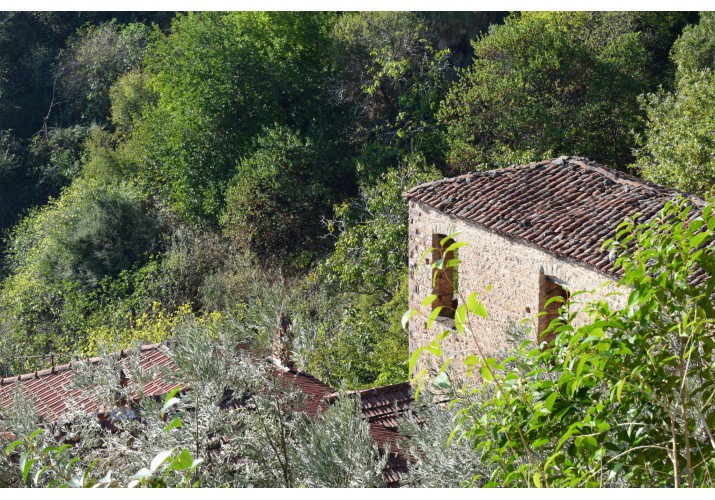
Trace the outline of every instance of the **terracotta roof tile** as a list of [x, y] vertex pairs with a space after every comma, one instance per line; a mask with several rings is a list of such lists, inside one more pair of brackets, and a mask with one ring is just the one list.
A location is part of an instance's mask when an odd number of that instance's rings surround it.
[[[18, 388], [35, 402], [37, 410], [44, 419], [55, 422], [68, 410], [68, 403], [70, 399], [86, 412], [101, 412], [98, 402], [76, 390], [67, 390], [74, 375], [73, 362], [41, 371], [0, 379], [0, 399], [4, 408], [11, 404], [14, 392]], [[409, 384], [405, 383], [357, 392], [363, 400], [363, 415], [370, 425], [370, 432], [379, 449], [385, 450], [388, 445], [391, 451], [384, 475], [387, 485], [393, 487], [399, 486], [400, 477], [406, 470], [406, 461], [398, 449], [397, 414], [407, 409], [413, 400]], [[306, 397], [306, 411], [312, 416], [327, 409], [336, 396], [335, 390], [309, 374], [290, 369], [276, 368], [275, 373], [281, 376], [286, 384], [294, 384]], [[139, 365], [146, 370], [161, 367], [174, 371], [175, 366], [168, 354], [168, 348], [162, 344], [141, 347]], [[142, 388], [146, 396], [152, 397], [165, 395], [178, 385], [165, 380], [160, 370], [153, 380]], [[118, 355], [118, 364], [126, 364], [127, 353], [122, 350]], [[93, 358], [85, 362], [97, 363], [103, 358]]]
[[[88, 413], [99, 411], [99, 403], [78, 390], [68, 390], [74, 374], [72, 369], [78, 362], [74, 362], [27, 374], [0, 379], [0, 397], [5, 408], [10, 404], [16, 388], [20, 389], [25, 396], [32, 399], [37, 410], [44, 419], [51, 421], [57, 421], [61, 415], [69, 410], [68, 406], [69, 400]], [[140, 365], [145, 369], [167, 366], [171, 367], [173, 363], [167, 352], [167, 347], [161, 344], [141, 346], [140, 357]], [[165, 381], [159, 372], [156, 377], [142, 388], [147, 396], [158, 396], [169, 393], [177, 384]], [[126, 351], [120, 351], [117, 356], [119, 366], [125, 366], [127, 361]], [[91, 364], [97, 364], [102, 358], [97, 357], [82, 361]]]
[[533, 163], [527, 165], [475, 173], [429, 182], [415, 187], [405, 193], [406, 198], [432, 207], [452, 216], [458, 217], [505, 236], [525, 241], [561, 257], [580, 262], [613, 277], [617, 277], [607, 256], [601, 252], [602, 242], [615, 236], [617, 225], [637, 212], [641, 213], [640, 222], [652, 218], [666, 202], [684, 195], [700, 208], [705, 204], [701, 198], [655, 184], [609, 168], [583, 158], [565, 157]]

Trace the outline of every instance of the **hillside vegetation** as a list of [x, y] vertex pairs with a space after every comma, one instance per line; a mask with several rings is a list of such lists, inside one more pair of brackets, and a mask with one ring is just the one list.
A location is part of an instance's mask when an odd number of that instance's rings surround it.
[[248, 322], [253, 310], [275, 305], [294, 318], [297, 355], [304, 367], [334, 385], [355, 388], [406, 380], [407, 338], [398, 321], [406, 305], [406, 205], [400, 193], [418, 183], [466, 171], [500, 167], [563, 154], [582, 155], [700, 195], [710, 190], [713, 152], [708, 92], [712, 90], [712, 16], [682, 13], [295, 13], [85, 14], [4, 13], [0, 28], [0, 223], [4, 231], [0, 292], [0, 372], [6, 374], [42, 367], [48, 354], [69, 358], [167, 338], [183, 316]]
[[[339, 13], [311, 12], [76, 13], [7, 12], [0, 19], [0, 377], [43, 368], [48, 365], [176, 338], [189, 325], [197, 338], [224, 338], [267, 349], [281, 317], [291, 318], [296, 366], [338, 389], [360, 389], [409, 380], [408, 338], [401, 321], [407, 306], [407, 204], [401, 194], [417, 184], [470, 171], [499, 168], [562, 155], [581, 156], [705, 198], [715, 183], [715, 14], [709, 12]], [[679, 288], [692, 266], [711, 266], [711, 255], [700, 248], [715, 222], [707, 213], [696, 228], [668, 224], [689, 209], [666, 207], [662, 228], [626, 226], [629, 234], [659, 248], [656, 254], [624, 256], [627, 285], [643, 289], [622, 312], [593, 305], [592, 313], [602, 321], [577, 330], [565, 323], [556, 348], [542, 352], [523, 345], [506, 363], [485, 362], [483, 391], [454, 397], [460, 402], [449, 411], [426, 406], [424, 425], [404, 424], [415, 456], [408, 482], [417, 485], [695, 486], [712, 484], [711, 350], [712, 288]], [[250, 470], [217, 471], [216, 485], [330, 485], [324, 462], [301, 463], [307, 454], [291, 457], [294, 477], [273, 463]], [[345, 443], [366, 432], [351, 401], [345, 398], [325, 419], [327, 428], [299, 419], [291, 424], [293, 445], [307, 449], [330, 437]], [[380, 457], [366, 438], [359, 447], [363, 478], [346, 478], [351, 485], [379, 485]], [[176, 482], [188, 481], [206, 444], [176, 463]], [[121, 466], [123, 483], [158, 450], [148, 448]], [[152, 405], [153, 426], [140, 432], [163, 434], [165, 422]], [[29, 432], [19, 432], [28, 453], [43, 452]], [[649, 259], [662, 258], [663, 273], [646, 278]], [[211, 415], [205, 433], [235, 417]], [[175, 433], [170, 446], [188, 447], [192, 436]], [[251, 393], [266, 415], [278, 406]], [[649, 432], [618, 427], [642, 418]], [[240, 446], [259, 446], [260, 437], [240, 435]], [[605, 359], [631, 357], [617, 370]], [[445, 444], [456, 418], [455, 446]], [[215, 404], [223, 386], [204, 396]], [[657, 406], [643, 402], [662, 391]], [[13, 476], [6, 484], [30, 484]], [[460, 478], [444, 476], [459, 467]]]

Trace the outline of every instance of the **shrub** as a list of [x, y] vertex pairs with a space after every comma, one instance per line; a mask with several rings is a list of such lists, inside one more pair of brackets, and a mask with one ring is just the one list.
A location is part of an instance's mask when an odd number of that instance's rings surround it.
[[715, 17], [710, 13], [703, 13], [699, 24], [688, 27], [673, 47], [672, 58], [677, 65], [675, 89], [671, 92], [662, 89], [646, 96], [641, 101], [647, 115], [646, 128], [639, 140], [634, 166], [647, 179], [676, 188], [702, 195], [707, 194], [715, 183], [715, 114], [711, 105], [715, 90], [715, 46], [712, 41], [715, 36]]
[[[353, 399], [342, 399], [313, 421], [307, 419], [305, 395], [277, 372], [272, 364], [256, 361], [236, 350], [236, 339], [221, 329], [213, 330], [195, 321], [187, 321], [179, 329], [168, 353], [177, 369], [163, 372], [164, 379], [181, 386], [170, 392], [163, 401], [145, 395], [143, 388], [158, 372], [157, 367], [148, 370], [139, 363], [138, 351], [130, 349], [128, 358], [119, 366], [116, 356], [106, 356], [96, 365], [74, 362], [72, 388], [79, 397], [97, 400], [105, 416], [103, 426], [96, 412], [87, 414], [78, 406], [62, 416], [57, 423], [43, 422], [44, 431], [37, 431], [38, 417], [30, 402], [17, 399], [15, 404], [2, 409], [3, 425], [14, 434], [12, 438], [1, 432], [0, 486], [32, 486], [71, 485], [176, 487], [198, 485], [206, 487], [350, 486], [355, 487], [378, 486], [386, 459], [378, 455], [367, 424], [360, 416], [360, 405]], [[10, 454], [21, 457], [20, 464], [3, 462]], [[131, 406], [117, 402], [135, 400]]]
[[225, 232], [267, 264], [299, 268], [306, 267], [327, 249], [327, 240], [323, 238], [323, 218], [330, 215], [332, 205], [338, 198], [341, 184], [347, 180], [346, 172], [332, 163], [319, 142], [309, 138], [305, 138], [287, 129], [278, 127], [266, 131], [257, 141], [256, 152], [240, 161], [235, 174], [226, 192], [227, 207], [221, 221]]
[[[81, 180], [66, 190], [61, 197], [42, 208], [33, 210], [11, 233], [7, 258], [8, 277], [3, 281], [0, 291], [1, 316], [11, 327], [11, 333], [3, 335], [2, 343], [13, 352], [32, 355], [54, 352], [73, 352], [82, 346], [92, 314], [107, 309], [100, 306], [107, 298], [96, 293], [107, 278], [117, 278], [115, 284], [127, 283], [119, 277], [128, 269], [141, 266], [156, 247], [160, 223], [156, 215], [147, 209], [134, 190], [129, 185], [107, 185]], [[125, 297], [137, 290], [124, 287]]]

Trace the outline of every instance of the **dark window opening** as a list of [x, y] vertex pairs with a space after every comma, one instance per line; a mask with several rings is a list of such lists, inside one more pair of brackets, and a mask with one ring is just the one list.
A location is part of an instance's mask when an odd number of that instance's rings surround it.
[[453, 319], [458, 303], [456, 297], [458, 289], [458, 266], [447, 267], [447, 263], [457, 258], [457, 250], [447, 251], [445, 250], [455, 242], [450, 238], [445, 240], [446, 236], [439, 234], [433, 234], [432, 250], [432, 262], [436, 264], [441, 261], [441, 269], [434, 267], [432, 277], [433, 283], [432, 294], [437, 295], [437, 299], [432, 302], [432, 310], [441, 306], [439, 316]]
[[[540, 281], [539, 311], [544, 313], [538, 319], [538, 335], [537, 339], [540, 344], [545, 341], [547, 344], [551, 344], [557, 335], [557, 333], [551, 330], [545, 334], [544, 333], [547, 329], [553, 320], [561, 318], [560, 310], [566, 303], [570, 297], [569, 291], [565, 288], [565, 284], [556, 278], [542, 274]], [[548, 301], [555, 297], [562, 297], [564, 301], [555, 300], [547, 305]]]

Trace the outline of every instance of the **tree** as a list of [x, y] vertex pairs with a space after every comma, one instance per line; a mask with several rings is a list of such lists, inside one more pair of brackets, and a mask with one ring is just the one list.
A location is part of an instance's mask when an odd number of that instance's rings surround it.
[[408, 340], [400, 325], [400, 312], [407, 306], [407, 262], [408, 206], [402, 194], [412, 186], [438, 178], [440, 174], [419, 156], [403, 159], [399, 167], [385, 173], [377, 185], [363, 187], [360, 199], [337, 207], [335, 220], [329, 221], [328, 229], [336, 236], [334, 253], [320, 263], [303, 284], [304, 298], [298, 310], [295, 332], [297, 344], [293, 347], [300, 355], [307, 370], [335, 385], [343, 384], [351, 388], [397, 383], [407, 379], [406, 353]]
[[682, 35], [672, 47], [672, 59], [676, 65], [678, 73], [682, 74], [686, 74], [690, 72], [696, 72], [715, 68], [715, 41], [712, 36], [715, 31], [715, 15], [711, 12], [701, 12], [699, 15], [699, 22], [691, 24], [684, 29]]
[[[3, 426], [15, 436], [0, 432], [0, 486], [125, 486], [178, 487], [184, 486], [225, 487], [335, 486], [378, 487], [387, 456], [380, 457], [366, 421], [361, 418], [359, 400], [343, 398], [319, 415], [307, 415], [304, 393], [271, 363], [256, 360], [235, 348], [237, 339], [222, 329], [212, 330], [191, 319], [179, 327], [167, 352], [176, 369], [161, 373], [163, 381], [177, 385], [162, 401], [147, 395], [143, 390], [160, 372], [159, 368], [146, 369], [136, 349], [130, 349], [120, 365], [117, 355], [107, 355], [97, 363], [73, 362], [71, 388], [78, 397], [97, 401], [105, 418], [102, 426], [98, 412], [87, 413], [77, 404], [55, 422], [42, 422], [30, 401], [22, 398], [20, 392], [11, 404], [2, 408]], [[13, 464], [13, 455], [21, 460]]]
[[[478, 396], [471, 391], [454, 391], [444, 394], [443, 388], [434, 388], [436, 392], [432, 393], [426, 389], [421, 392], [419, 401], [414, 410], [415, 415], [409, 415], [400, 422], [399, 431], [404, 438], [400, 443], [400, 448], [409, 458], [407, 465], [408, 469], [404, 482], [405, 486], [429, 488], [477, 487], [484, 484], [489, 475], [489, 466], [482, 455], [474, 450], [474, 444], [467, 435], [464, 428], [453, 429], [455, 422], [459, 420], [462, 412], [477, 402]], [[453, 406], [446, 403], [452, 398], [457, 401]]]
[[298, 439], [294, 451], [297, 472], [297, 483], [310, 488], [323, 487], [341, 488], [358, 487], [362, 488], [383, 486], [382, 476], [389, 454], [389, 449], [383, 451], [381, 455], [370, 433], [370, 426], [362, 417], [362, 403], [359, 397], [340, 397], [322, 414], [317, 415], [313, 420], [301, 420], [297, 433]]
[[327, 249], [327, 240], [323, 238], [323, 218], [330, 215], [333, 204], [350, 178], [343, 165], [333, 163], [321, 140], [303, 137], [285, 128], [267, 129], [257, 140], [255, 152], [239, 161], [234, 177], [226, 191], [226, 209], [221, 221], [226, 233], [237, 240], [264, 262], [297, 268], [306, 267]]
[[634, 166], [647, 179], [679, 189], [703, 195], [709, 192], [715, 183], [715, 113], [710, 103], [715, 95], [715, 47], [712, 42], [715, 32], [715, 17], [710, 13], [702, 13], [700, 24], [688, 27], [673, 47], [673, 59], [677, 66], [675, 90], [671, 92], [661, 89], [644, 97], [642, 103], [647, 115], [646, 128], [640, 137]]
[[110, 88], [120, 76], [138, 67], [141, 63], [152, 38], [151, 28], [141, 23], [133, 23], [122, 26], [113, 21], [99, 26], [89, 25], [79, 31], [67, 41], [67, 46], [60, 55], [57, 69], [58, 97], [64, 100], [65, 113], [76, 116], [83, 123], [106, 123], [110, 108]]
[[641, 112], [635, 98], [653, 85], [648, 73], [649, 56], [640, 33], [626, 30], [615, 31], [603, 29], [604, 38], [588, 37], [594, 31], [591, 24], [610, 23], [607, 15], [593, 14], [583, 20], [578, 13], [561, 13], [551, 16], [525, 13], [508, 17], [504, 25], [496, 26], [474, 42], [474, 61], [450, 90], [438, 115], [441, 122], [447, 127], [450, 153], [447, 159], [453, 172], [499, 167], [565, 154], [580, 154], [611, 165], [625, 167], [632, 147], [631, 129], [638, 129]]
[[443, 159], [443, 132], [436, 124], [436, 113], [449, 85], [448, 50], [437, 51], [434, 47], [432, 36], [416, 14], [404, 12], [362, 12], [343, 15], [333, 29], [336, 76], [332, 92], [336, 101], [350, 110], [351, 121], [346, 124], [351, 144], [360, 153], [357, 161], [360, 180], [365, 183], [375, 183], [388, 168], [397, 166], [402, 157], [412, 154], [422, 154], [431, 163]]
[[[42, 208], [31, 211], [11, 232], [6, 257], [7, 276], [0, 285], [0, 317], [9, 324], [9, 329], [0, 340], [6, 350], [22, 356], [71, 351], [85, 348], [88, 319], [108, 297], [92, 299], [92, 294], [108, 286], [107, 278], [117, 278], [115, 299], [121, 290], [130, 295], [126, 281], [137, 283], [143, 281], [122, 279], [121, 274], [134, 266], [141, 267], [157, 247], [160, 225], [157, 214], [148, 208], [135, 189], [126, 184], [112, 185], [79, 179], [56, 200]], [[19, 359], [19, 367], [26, 360]]]
[[223, 207], [223, 188], [233, 175], [236, 162], [253, 151], [255, 137], [266, 127], [277, 123], [299, 131], [306, 131], [322, 119], [324, 82], [328, 71], [326, 53], [329, 42], [327, 35], [333, 15], [319, 13], [267, 12], [204, 12], [178, 16], [172, 24], [171, 33], [152, 44], [146, 59], [146, 70], [158, 100], [134, 131], [132, 142], [136, 140], [142, 161], [135, 171], [154, 189], [159, 188], [179, 214], [192, 220], [216, 222]]

